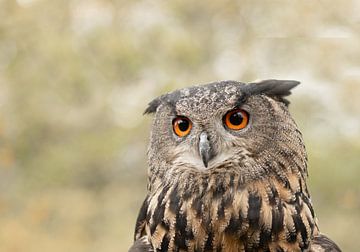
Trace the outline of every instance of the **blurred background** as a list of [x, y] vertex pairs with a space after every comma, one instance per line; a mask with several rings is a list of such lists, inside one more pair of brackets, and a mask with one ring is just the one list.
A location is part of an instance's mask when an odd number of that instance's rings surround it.
[[302, 1], [270, 0], [211, 1], [206, 2], [185, 0], [164, 1], [98, 0], [0, 0], [0, 252], [67, 251], [126, 251], [132, 242], [135, 219], [146, 192], [146, 152], [152, 116], [141, 116], [147, 103], [159, 94], [190, 85], [225, 79], [244, 81], [269, 78], [294, 79], [303, 83], [293, 91], [290, 109], [303, 133], [309, 154], [309, 184], [321, 230], [336, 241], [344, 251], [358, 251], [360, 224], [360, 1], [334, 1], [306, 0]]

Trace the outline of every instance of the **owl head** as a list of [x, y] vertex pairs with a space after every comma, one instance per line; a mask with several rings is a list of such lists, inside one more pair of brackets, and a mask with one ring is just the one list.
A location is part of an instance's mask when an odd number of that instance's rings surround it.
[[240, 173], [249, 178], [256, 178], [275, 169], [297, 169], [303, 172], [306, 168], [306, 154], [301, 134], [289, 113], [288, 108], [289, 103], [284, 97], [290, 95], [290, 90], [300, 83], [296, 81], [286, 80], [267, 80], [249, 84], [233, 81], [222, 81], [181, 89], [161, 96], [150, 102], [145, 114], [155, 114], [152, 126], [149, 149], [148, 149], [150, 176], [166, 176], [171, 177], [179, 173], [206, 174], [215, 172], [220, 169]]

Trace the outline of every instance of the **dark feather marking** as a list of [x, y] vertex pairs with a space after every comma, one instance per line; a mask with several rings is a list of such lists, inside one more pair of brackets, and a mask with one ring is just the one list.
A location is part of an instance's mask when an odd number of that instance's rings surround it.
[[171, 230], [170, 229], [170, 223], [167, 221], [166, 223], [164, 220], [161, 222], [161, 226], [167, 231]]
[[307, 233], [306, 228], [299, 214], [292, 216], [295, 226], [296, 231], [299, 232], [300, 232], [302, 239], [305, 245], [309, 243], [309, 241], [307, 237]]
[[300, 192], [303, 192], [303, 186], [301, 182], [301, 181], [300, 177], [298, 181], [299, 182], [300, 190]]
[[278, 235], [283, 229], [284, 213], [281, 201], [280, 199], [279, 201], [276, 208], [274, 206], [272, 209], [272, 231], [274, 235]]
[[169, 228], [168, 224], [163, 221], [164, 219], [165, 206], [165, 202], [163, 202], [166, 194], [169, 189], [169, 186], [165, 186], [159, 195], [157, 199], [157, 206], [154, 213], [153, 217], [153, 221], [150, 226], [150, 231], [152, 235], [155, 232], [156, 228], [156, 227], [159, 223], [163, 223], [164, 227], [168, 230]]
[[265, 248], [271, 240], [271, 234], [272, 236], [271, 230], [261, 230], [260, 234], [259, 247], [261, 248]]
[[187, 182], [189, 181], [187, 181], [185, 186], [182, 188], [184, 188], [186, 189], [182, 191], [182, 197], [183, 201], [186, 201], [190, 199], [194, 194], [194, 193], [198, 193], [192, 190], [192, 185]]
[[165, 206], [165, 202], [163, 202], [165, 196], [169, 188], [169, 186], [165, 186], [159, 195], [157, 199], [157, 206], [155, 209], [153, 216], [153, 221], [151, 225], [150, 226], [150, 231], [152, 235], [155, 231], [158, 224], [163, 221], [164, 217]]
[[153, 215], [153, 219], [152, 217], [153, 222], [151, 223], [150, 228], [151, 235], [153, 235], [156, 229], [157, 225], [163, 221], [164, 216], [165, 204], [162, 204], [156, 209]]
[[241, 107], [245, 102], [246, 104], [247, 99], [251, 96], [251, 94], [245, 90], [243, 90], [241, 94], [237, 99], [236, 103], [235, 104], [234, 103], [235, 107]]
[[287, 238], [286, 237], [287, 242], [291, 243], [295, 243], [297, 240], [297, 233], [292, 231], [290, 231]]
[[225, 217], [225, 208], [224, 204], [220, 204], [219, 208], [218, 206], [217, 214], [219, 219], [221, 219]]
[[291, 243], [295, 243], [297, 240], [297, 233], [295, 228], [295, 231], [291, 230], [289, 230], [289, 233], [286, 239], [287, 241], [287, 242]]
[[184, 192], [182, 197], [184, 201], [186, 201], [190, 199], [192, 195], [192, 192], [189, 190], [185, 190], [185, 192]]
[[186, 239], [189, 238], [186, 234], [186, 229], [187, 225], [186, 214], [178, 213], [176, 216], [175, 231], [176, 229], [175, 238], [175, 244], [181, 249], [186, 249]]
[[169, 242], [170, 242], [168, 237], [167, 236], [166, 234], [163, 238], [162, 242], [161, 243], [161, 247], [159, 251], [162, 252], [167, 252], [168, 250]]
[[232, 204], [233, 199], [233, 195], [231, 194], [227, 194], [229, 195], [224, 196], [222, 200], [222, 203], [226, 209], [228, 207]]
[[135, 231], [134, 240], [138, 239], [141, 234], [141, 229], [142, 229], [145, 222], [147, 218], [148, 204], [148, 196], [147, 196], [144, 201], [140, 209], [136, 222]]
[[276, 200], [279, 196], [279, 195], [274, 185], [272, 184], [271, 183], [270, 188], [271, 192], [268, 192], [268, 197], [270, 205], [273, 206], [276, 204]]
[[194, 234], [191, 228], [187, 228], [186, 231], [186, 239], [189, 240], [193, 240], [194, 238]]
[[315, 218], [315, 216], [313, 208], [311, 203], [309, 199], [309, 198], [304, 195], [304, 197], [302, 197], [302, 199], [308, 207], [310, 210], [312, 217]]
[[233, 188], [234, 184], [234, 174], [232, 174], [230, 175], [229, 188]]
[[240, 214], [238, 218], [235, 218], [235, 216], [231, 216], [228, 226], [226, 227], [224, 231], [226, 234], [235, 235], [239, 230], [242, 224], [242, 221], [241, 216]]
[[193, 210], [197, 211], [196, 212], [196, 217], [200, 218], [202, 215], [202, 199], [200, 195], [199, 195], [195, 197], [191, 206]]
[[[286, 238], [287, 242], [291, 243], [295, 243], [297, 240], [297, 230], [295, 226], [293, 231], [293, 229], [289, 230], [291, 229], [287, 229], [289, 233], [288, 233]], [[282, 204], [283, 208], [287, 208], [287, 207], [284, 203]]]
[[181, 199], [178, 194], [178, 184], [176, 184], [172, 190], [169, 197], [170, 201], [169, 208], [173, 213], [178, 214], [179, 211], [181, 206], [180, 201]]
[[303, 208], [303, 203], [299, 200], [301, 199], [303, 194], [301, 193], [303, 192], [296, 192], [295, 195], [295, 207], [297, 214], [299, 214], [300, 216], [301, 211]]
[[213, 249], [213, 234], [214, 233], [210, 232], [209, 231], [207, 240], [205, 244], [204, 251], [212, 251]]
[[176, 219], [175, 228], [177, 230], [183, 234], [185, 234], [187, 225], [187, 217], [185, 213], [183, 214], [180, 213], [176, 215]]
[[180, 249], [187, 249], [186, 241], [186, 237], [185, 237], [184, 233], [182, 233], [177, 230], [175, 234], [174, 242], [176, 246]]
[[169, 187], [167, 184], [162, 190], [157, 199], [157, 207], [160, 207], [161, 204], [162, 206], [164, 198], [166, 194], [169, 189]]
[[[210, 215], [208, 214], [205, 214], [203, 217], [203, 227], [207, 233], [211, 231], [212, 230], [211, 225], [212, 219]], [[209, 213], [209, 210], [205, 210], [207, 209], [205, 207], [204, 212], [208, 212]]]
[[218, 212], [217, 213], [219, 218], [224, 218], [225, 216], [225, 209], [229, 207], [231, 205], [233, 198], [228, 194], [227, 194], [222, 198], [221, 203], [218, 209]]
[[146, 216], [146, 221], [149, 222], [151, 218], [152, 214], [152, 212], [149, 208]]
[[297, 191], [296, 193], [295, 191], [294, 197], [293, 197], [288, 201], [287, 202], [287, 203], [292, 204], [294, 205], [297, 212], [300, 213], [300, 212], [302, 208], [302, 203], [300, 201], [301, 196], [303, 195], [301, 191]]
[[254, 193], [249, 193], [249, 197], [248, 202], [249, 206], [248, 213], [248, 218], [250, 227], [254, 228], [258, 228], [259, 226], [260, 211], [261, 205], [261, 199], [259, 196], [252, 194]]
[[214, 191], [213, 192], [213, 198], [216, 199], [222, 197], [226, 190], [226, 188], [225, 188], [223, 183], [219, 183], [221, 182], [218, 180], [222, 179], [218, 177], [216, 180], [216, 185], [218, 186], [216, 186]]

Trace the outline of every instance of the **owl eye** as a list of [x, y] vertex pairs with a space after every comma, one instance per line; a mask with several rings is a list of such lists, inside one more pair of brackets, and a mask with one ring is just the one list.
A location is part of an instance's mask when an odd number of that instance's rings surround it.
[[248, 125], [249, 120], [249, 116], [247, 112], [241, 109], [236, 109], [228, 112], [227, 112], [223, 118], [224, 123], [226, 127], [232, 130], [240, 130], [244, 128]]
[[192, 123], [191, 122], [188, 118], [180, 116], [174, 119], [172, 123], [173, 125], [173, 129], [176, 135], [180, 136], [178, 137], [183, 137], [189, 134], [190, 131], [192, 127]]

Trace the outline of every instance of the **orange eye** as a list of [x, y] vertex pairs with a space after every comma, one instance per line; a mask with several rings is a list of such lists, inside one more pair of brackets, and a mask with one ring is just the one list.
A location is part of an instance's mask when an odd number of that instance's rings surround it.
[[192, 123], [191, 122], [188, 118], [178, 116], [180, 117], [176, 117], [173, 121], [173, 129], [176, 135], [180, 136], [178, 137], [183, 137], [189, 134], [190, 131], [192, 127]]
[[226, 113], [223, 119], [224, 123], [226, 126], [228, 128], [232, 130], [240, 130], [244, 128], [248, 125], [249, 120], [249, 116], [247, 112], [241, 109], [234, 109], [236, 110], [232, 110]]

